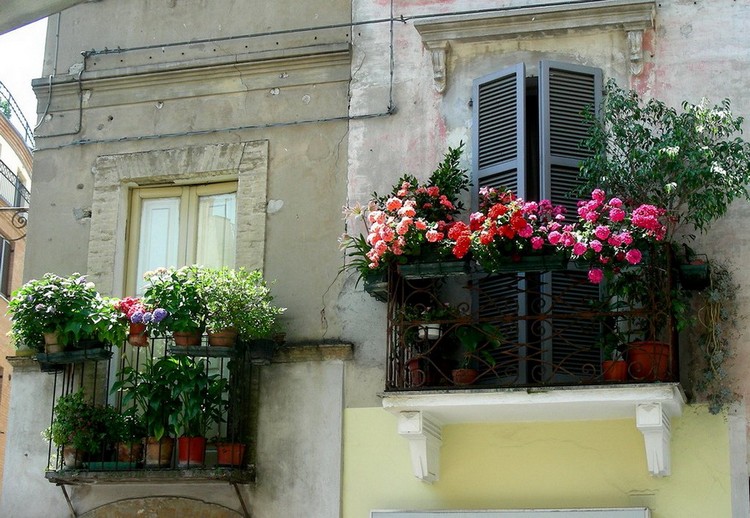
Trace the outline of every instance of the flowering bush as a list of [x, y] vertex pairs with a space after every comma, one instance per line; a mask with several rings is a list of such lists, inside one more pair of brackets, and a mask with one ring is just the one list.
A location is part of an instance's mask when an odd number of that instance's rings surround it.
[[598, 284], [603, 278], [606, 270], [616, 269], [623, 265], [639, 265], [643, 257], [643, 251], [650, 243], [662, 241], [666, 233], [666, 227], [662, 220], [666, 210], [647, 204], [643, 204], [630, 211], [618, 197], [607, 199], [605, 191], [594, 189], [589, 200], [580, 201], [578, 208], [579, 220], [572, 233], [576, 237], [571, 249], [571, 257], [583, 259], [592, 263], [588, 275], [590, 282]]
[[449, 238], [453, 246], [452, 253], [460, 259], [470, 250], [478, 262], [488, 271], [493, 271], [499, 263], [518, 262], [523, 255], [539, 255], [573, 245], [572, 225], [565, 225], [565, 209], [561, 206], [553, 206], [549, 200], [543, 200], [539, 202], [527, 201], [517, 197], [510, 190], [499, 190], [492, 188], [480, 188], [479, 211], [471, 214], [469, 226], [461, 222], [449, 230]]
[[86, 340], [92, 340], [116, 344], [124, 340], [125, 332], [114, 306], [114, 300], [100, 296], [93, 283], [87, 281], [85, 277], [76, 273], [68, 277], [62, 277], [48, 272], [40, 279], [31, 280], [15, 291], [9, 305], [9, 313], [12, 319], [11, 332], [17, 346], [26, 345], [32, 348], [38, 347], [43, 341], [43, 333], [57, 333], [59, 342], [64, 345], [74, 344]]
[[48, 440], [52, 440], [57, 446], [70, 446], [83, 452], [94, 453], [99, 451], [107, 445], [115, 442], [114, 433], [121, 417], [113, 407], [95, 405], [86, 401], [84, 396], [83, 388], [74, 393], [61, 396], [57, 401], [54, 408], [54, 419], [52, 425], [42, 432], [43, 437]]
[[157, 322], [152, 322], [154, 330], [163, 333], [178, 331], [183, 332], [201, 331], [205, 328], [206, 307], [201, 288], [201, 267], [193, 265], [179, 268], [160, 268], [144, 273], [144, 278], [147, 282], [143, 298], [144, 307], [160, 308], [166, 311], [165, 318]]
[[162, 321], [169, 313], [163, 308], [158, 308], [151, 310], [144, 305], [139, 297], [125, 297], [115, 303], [115, 308], [121, 312], [129, 323], [138, 324], [148, 324], [152, 323], [156, 324]]
[[342, 248], [349, 251], [348, 256], [355, 259], [347, 266], [357, 269], [362, 276], [372, 271], [384, 271], [387, 264], [406, 263], [411, 258], [444, 258], [450, 255], [450, 251], [447, 234], [456, 222], [456, 217], [463, 208], [460, 196], [463, 191], [467, 191], [470, 184], [466, 171], [458, 166], [463, 146], [462, 142], [457, 149], [449, 148], [443, 161], [423, 185], [412, 175], [403, 175], [388, 194], [380, 197], [376, 192], [367, 207], [358, 204], [353, 207], [345, 207], [344, 215], [362, 223], [366, 234], [353, 238], [346, 234], [340, 240]]

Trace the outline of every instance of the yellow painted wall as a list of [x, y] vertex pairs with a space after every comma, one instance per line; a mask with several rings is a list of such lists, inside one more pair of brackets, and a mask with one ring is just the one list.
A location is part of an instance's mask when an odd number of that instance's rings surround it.
[[367, 518], [372, 509], [506, 509], [515, 508], [650, 507], [653, 518], [731, 517], [727, 422], [720, 416], [711, 416], [704, 408], [688, 407], [682, 417], [672, 421], [672, 476], [654, 479], [647, 471], [642, 434], [636, 429], [634, 420], [541, 423], [451, 425], [443, 428], [440, 481], [430, 485], [419, 481], [412, 475], [407, 441], [396, 433], [396, 418], [379, 408], [346, 409], [344, 426], [343, 518]]

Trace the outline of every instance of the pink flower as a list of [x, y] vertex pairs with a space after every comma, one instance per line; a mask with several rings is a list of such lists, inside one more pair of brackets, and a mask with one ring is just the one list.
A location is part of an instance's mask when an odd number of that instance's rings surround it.
[[619, 198], [615, 197], [609, 201], [609, 205], [612, 207], [616, 208], [620, 208], [622, 206], [623, 202]]
[[631, 245], [633, 241], [632, 235], [627, 231], [622, 231], [619, 235], [620, 238], [623, 244], [627, 246]]
[[449, 209], [454, 209], [454, 207], [450, 200], [448, 200], [447, 196], [443, 195], [441, 195], [439, 199], [439, 203]]
[[593, 240], [589, 242], [589, 247], [597, 253], [599, 253], [602, 251], [603, 245], [599, 240]]
[[598, 284], [602, 282], [603, 276], [603, 271], [598, 268], [591, 268], [588, 273], [588, 278], [590, 282], [594, 284]]
[[399, 243], [394, 243], [392, 246], [392, 252], [393, 254], [398, 256], [403, 254], [403, 249], [397, 244]]
[[413, 217], [416, 215], [416, 211], [413, 206], [411, 206], [407, 204], [406, 204], [399, 209], [398, 210], [398, 215], [400, 216]]
[[379, 234], [384, 241], [386, 242], [390, 242], [394, 240], [395, 238], [395, 234], [394, 230], [390, 227], [386, 226], [384, 226]]
[[396, 228], [396, 232], [400, 235], [402, 236], [404, 235], [408, 232], [409, 228], [412, 223], [412, 219], [410, 218], [404, 218], [397, 224]]
[[418, 230], [422, 231], [427, 229], [427, 227], [426, 222], [422, 219], [421, 218], [414, 221], [414, 224], [417, 229]]
[[371, 223], [378, 223], [382, 224], [385, 223], [386, 216], [384, 212], [382, 211], [377, 210], [375, 211], [371, 211], [368, 216], [368, 221]]
[[444, 236], [444, 234], [433, 229], [434, 230], [428, 230], [425, 235], [425, 236], [428, 241], [433, 243], [442, 240]]
[[642, 259], [642, 253], [637, 249], [630, 249], [626, 254], [625, 258], [627, 262], [633, 265], [639, 264]]
[[437, 186], [431, 186], [426, 189], [428, 195], [434, 197], [438, 196], [439, 194], [439, 187]]
[[518, 231], [518, 235], [523, 238], [528, 238], [532, 236], [533, 234], [533, 228], [532, 226], [527, 224], [526, 226]]
[[402, 207], [402, 202], [399, 198], [393, 197], [389, 199], [388, 199], [386, 203], [386, 209], [389, 211], [396, 211]]
[[588, 247], [587, 247], [585, 243], [579, 242], [578, 242], [574, 244], [573, 249], [573, 254], [579, 256], [583, 255], [586, 251]]
[[544, 243], [544, 239], [538, 236], [533, 236], [535, 237], [532, 237], [530, 241], [531, 241], [532, 249], [537, 250], [541, 249], [543, 247]]
[[606, 196], [604, 191], [600, 189], [594, 189], [592, 192], [592, 200], [594, 200], [599, 203], [603, 203], [605, 199]]
[[601, 240], [606, 240], [609, 236], [611, 231], [610, 231], [609, 227], [601, 225], [596, 227], [594, 233], [597, 238]]
[[619, 234], [613, 234], [611, 235], [610, 235], [607, 241], [608, 244], [614, 247], [617, 247], [622, 245], [622, 240]]
[[620, 222], [624, 220], [626, 215], [625, 211], [619, 208], [612, 208], [611, 210], [610, 208], [609, 216], [612, 222]]
[[553, 231], [548, 234], [548, 241], [553, 245], [558, 245], [560, 242], [562, 238], [562, 234], [557, 231]]

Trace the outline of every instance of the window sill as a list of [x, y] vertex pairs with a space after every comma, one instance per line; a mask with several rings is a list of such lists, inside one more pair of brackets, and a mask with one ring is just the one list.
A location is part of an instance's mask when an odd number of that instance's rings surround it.
[[426, 482], [435, 482], [439, 476], [439, 453], [442, 427], [447, 424], [489, 422], [522, 422], [576, 420], [628, 419], [635, 417], [637, 429], [643, 433], [649, 472], [656, 477], [670, 475], [670, 419], [681, 415], [686, 399], [679, 383], [644, 384], [498, 389], [480, 389], [457, 392], [437, 391], [381, 394], [384, 409], [398, 417], [398, 433], [409, 440], [414, 475]]

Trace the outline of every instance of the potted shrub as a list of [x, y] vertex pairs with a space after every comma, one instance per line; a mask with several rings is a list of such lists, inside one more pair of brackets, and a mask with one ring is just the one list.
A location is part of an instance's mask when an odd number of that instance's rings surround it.
[[496, 361], [489, 351], [499, 348], [502, 340], [502, 336], [498, 328], [491, 324], [484, 323], [464, 324], [455, 329], [455, 335], [461, 345], [461, 357], [458, 367], [451, 372], [453, 381], [457, 385], [468, 385], [474, 383], [480, 373], [475, 367], [478, 363], [484, 364], [488, 369], [494, 367]]
[[143, 302], [145, 306], [153, 308], [163, 308], [167, 313], [167, 317], [152, 326], [157, 333], [165, 336], [171, 333], [176, 345], [201, 345], [201, 336], [205, 328], [206, 309], [201, 287], [202, 277], [202, 267], [193, 265], [179, 268], [162, 268], [144, 273], [146, 285], [143, 297]]
[[158, 308], [152, 309], [145, 306], [139, 297], [126, 297], [117, 301], [114, 305], [115, 309], [121, 311], [121, 317], [128, 325], [128, 343], [136, 347], [144, 347], [148, 345], [149, 339], [148, 327], [152, 327], [158, 325], [167, 315], [167, 311], [162, 308]]
[[[203, 269], [202, 274], [202, 292], [206, 307], [206, 327], [210, 344], [229, 346], [234, 345], [237, 337], [244, 341], [271, 337], [278, 330], [276, 319], [286, 309], [272, 305], [273, 298], [260, 270], [247, 271], [243, 268], [236, 270], [225, 267], [220, 269]], [[217, 337], [217, 333], [222, 333], [226, 336]]]
[[126, 414], [119, 414], [119, 419], [117, 419], [113, 436], [117, 449], [117, 461], [124, 464], [127, 467], [137, 467], [143, 462], [144, 448], [144, 442], [147, 435], [147, 431], [142, 419], [137, 413], [135, 407], [131, 407]]
[[167, 377], [171, 385], [173, 397], [179, 401], [179, 405], [173, 417], [173, 421], [179, 434], [178, 443], [178, 463], [179, 467], [199, 466], [204, 464], [206, 438], [211, 425], [222, 421], [222, 411], [226, 406], [226, 400], [223, 396], [227, 388], [227, 380], [216, 374], [208, 374], [208, 367], [203, 359], [198, 360], [182, 355], [169, 358]]
[[82, 467], [83, 461], [88, 460], [89, 455], [103, 451], [107, 445], [111, 443], [113, 438], [111, 434], [114, 410], [108, 407], [95, 406], [87, 401], [82, 388], [76, 392], [59, 397], [54, 407], [52, 425], [43, 431], [43, 435], [47, 440], [51, 440], [62, 449], [64, 467], [72, 469]]
[[[446, 238], [458, 215], [463, 209], [461, 198], [463, 192], [468, 190], [470, 183], [466, 170], [461, 168], [459, 164], [463, 150], [463, 142], [456, 148], [449, 148], [442, 161], [426, 182], [422, 183], [412, 175], [403, 175], [386, 195], [374, 194], [366, 207], [360, 204], [345, 208], [344, 215], [352, 228], [357, 227], [365, 233], [355, 237], [345, 234], [340, 238], [340, 246], [351, 260], [342, 268], [356, 270], [359, 279], [381, 279], [390, 265], [414, 265], [414, 272], [418, 274], [433, 274], [437, 271], [444, 272], [455, 268], [463, 272], [467, 266], [465, 262], [457, 262], [451, 255], [451, 247]], [[468, 246], [458, 245], [463, 254], [455, 254], [463, 259], [468, 252]], [[383, 294], [380, 289], [372, 295], [382, 298]]]
[[147, 434], [145, 463], [147, 467], [170, 467], [174, 442], [174, 422], [180, 403], [173, 390], [174, 379], [172, 375], [173, 359], [166, 357], [157, 359], [147, 359], [140, 371], [127, 364], [119, 373], [111, 391], [121, 393], [123, 407], [131, 406], [135, 408], [136, 415], [140, 415]]
[[122, 343], [125, 337], [125, 329], [114, 306], [113, 300], [101, 297], [95, 288], [94, 284], [86, 281], [85, 277], [77, 274], [67, 277], [62, 277], [48, 272], [42, 278], [29, 281], [15, 291], [9, 305], [9, 313], [12, 319], [11, 333], [17, 345], [26, 345], [32, 348], [40, 348], [42, 344], [47, 344], [47, 352], [58, 352], [70, 344], [84, 346], [85, 342], [115, 344]]

